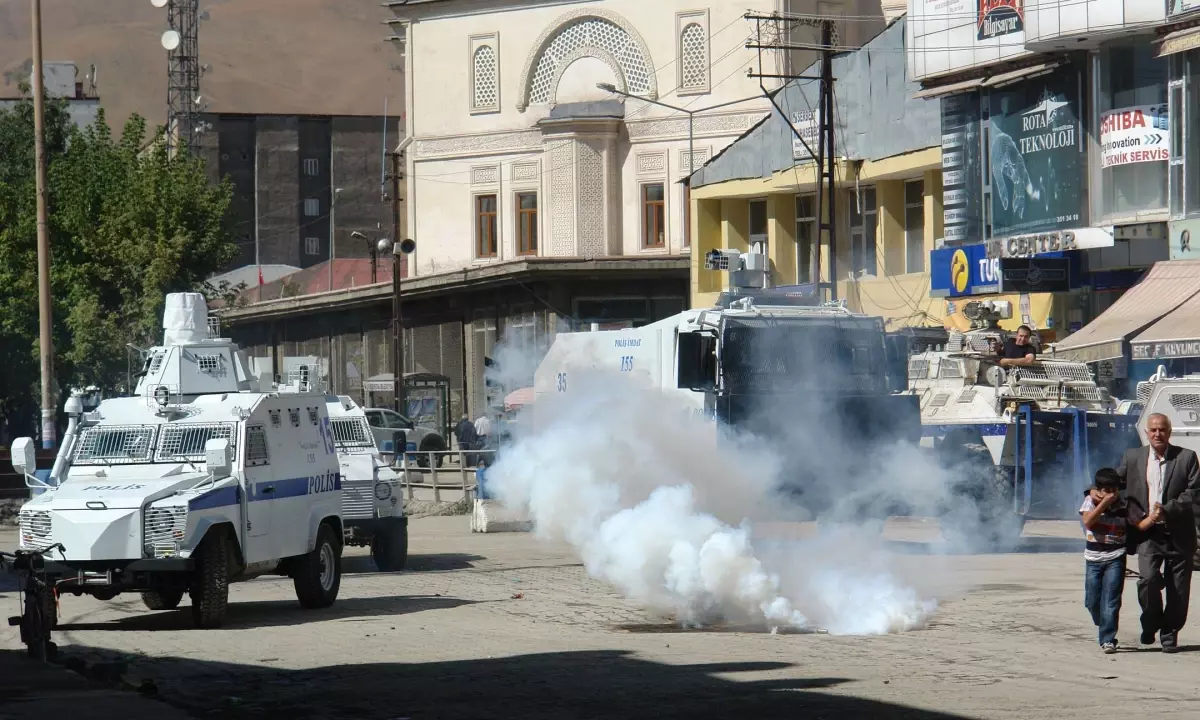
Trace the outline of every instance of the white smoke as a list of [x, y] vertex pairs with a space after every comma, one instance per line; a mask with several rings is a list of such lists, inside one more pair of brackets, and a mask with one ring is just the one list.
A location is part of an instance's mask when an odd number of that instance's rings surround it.
[[770, 628], [822, 629], [840, 634], [874, 634], [919, 629], [937, 607], [891, 572], [878, 540], [844, 527], [817, 538], [780, 544], [753, 535], [751, 522], [794, 519], [797, 508], [776, 491], [784, 464], [764, 443], [720, 431], [712, 422], [680, 409], [654, 390], [637, 388], [627, 376], [575, 373], [570, 394], [538, 397], [533, 426], [523, 417], [522, 429], [489, 470], [488, 482], [498, 500], [508, 507], [529, 514], [539, 537], [568, 542], [579, 552], [589, 574], [608, 583], [652, 613], [672, 616], [689, 627], [716, 622], [755, 622]]

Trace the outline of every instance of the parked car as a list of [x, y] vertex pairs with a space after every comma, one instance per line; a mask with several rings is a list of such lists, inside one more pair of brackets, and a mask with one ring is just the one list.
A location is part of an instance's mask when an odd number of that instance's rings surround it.
[[[416, 459], [419, 467], [429, 467], [429, 456], [424, 453], [444, 451], [449, 447], [444, 437], [434, 429], [418, 426], [410, 419], [393, 410], [384, 408], [366, 408], [365, 413], [380, 452], [394, 452], [393, 443], [394, 432], [398, 430], [406, 431], [407, 452], [417, 452]], [[441, 468], [445, 455], [436, 455], [437, 466]]]

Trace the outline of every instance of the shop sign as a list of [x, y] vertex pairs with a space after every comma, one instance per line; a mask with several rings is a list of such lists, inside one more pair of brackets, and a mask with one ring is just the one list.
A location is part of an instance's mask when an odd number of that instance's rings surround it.
[[1084, 145], [1079, 116], [1079, 73], [1065, 70], [990, 92], [990, 172], [992, 187], [992, 223], [994, 236], [1020, 235], [1072, 228], [1080, 225], [1083, 206]]
[[1030, 302], [1028, 293], [1047, 292], [1058, 292], [1070, 290], [1070, 261], [1065, 258], [1008, 258], [999, 261], [1000, 293], [1021, 293], [1021, 312], [1023, 317], [1030, 315]]
[[1169, 223], [1169, 256], [1170, 260], [1183, 259], [1200, 259], [1200, 220], [1182, 220]]
[[1100, 132], [1101, 164], [1103, 168], [1147, 162], [1164, 162], [1170, 160], [1168, 108], [1165, 104], [1134, 106], [1108, 112], [1102, 115]]
[[980, 96], [976, 92], [941, 98], [943, 184], [944, 238], [949, 243], [965, 243], [982, 239], [982, 163], [980, 141]]
[[930, 288], [930, 295], [934, 297], [961, 297], [974, 295], [996, 293], [999, 289], [999, 260], [989, 259], [984, 244], [975, 244], [954, 248], [947, 248], [932, 251], [930, 258], [931, 277]]
[[1103, 228], [1079, 228], [1081, 229], [1057, 231], [1016, 236], [989, 241], [986, 245], [988, 258], [1020, 258], [1074, 250], [1110, 247], [1114, 245], [1113, 233]]
[[987, 40], [1024, 31], [1024, 0], [978, 0], [978, 40]]
[[1186, 13], [1195, 10], [1200, 10], [1200, 0], [1170, 0], [1168, 14], [1173, 15]]
[[795, 131], [791, 133], [792, 139], [792, 151], [794, 160], [805, 160], [811, 158], [810, 148], [815, 150], [819, 142], [820, 123], [819, 118], [819, 113], [814, 111], [793, 111], [791, 115], [791, 124]]
[[1200, 341], [1194, 340], [1190, 341], [1170, 342], [1154, 342], [1131, 345], [1131, 355], [1134, 360], [1156, 360], [1180, 358], [1200, 357]]

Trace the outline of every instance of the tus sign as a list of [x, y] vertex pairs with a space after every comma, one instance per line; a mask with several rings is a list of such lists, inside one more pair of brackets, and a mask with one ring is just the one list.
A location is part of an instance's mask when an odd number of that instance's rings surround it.
[[978, 40], [986, 40], [1024, 31], [1024, 0], [978, 0]]

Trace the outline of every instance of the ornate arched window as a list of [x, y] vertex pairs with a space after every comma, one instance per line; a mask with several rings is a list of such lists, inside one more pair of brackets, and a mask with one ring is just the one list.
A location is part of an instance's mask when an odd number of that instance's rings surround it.
[[613, 68], [618, 87], [626, 92], [657, 99], [657, 84], [648, 50], [643, 40], [620, 16], [606, 11], [594, 9], [569, 13], [544, 34], [535, 45], [526, 65], [518, 106], [523, 111], [528, 105], [554, 103], [558, 82], [566, 68], [575, 60], [585, 57], [597, 58]]
[[472, 108], [478, 110], [492, 109], [498, 107], [499, 95], [498, 67], [496, 51], [491, 45], [481, 45], [475, 51], [473, 56], [472, 71], [473, 80], [472, 87]]
[[699, 23], [688, 23], [682, 31], [680, 38], [681, 87], [686, 90], [699, 90], [706, 89], [708, 85], [708, 58], [707, 37], [704, 29]]

